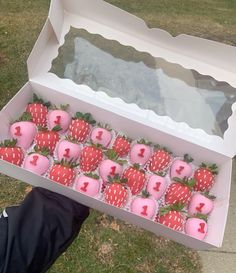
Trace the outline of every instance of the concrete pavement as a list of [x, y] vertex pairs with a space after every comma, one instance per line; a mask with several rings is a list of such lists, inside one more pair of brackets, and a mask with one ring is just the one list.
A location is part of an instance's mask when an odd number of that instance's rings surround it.
[[231, 189], [230, 205], [229, 208], [228, 217], [225, 234], [222, 248], [218, 249], [214, 249], [207, 251], [200, 251], [199, 254], [200, 254], [203, 266], [203, 273], [236, 273], [236, 162], [234, 159], [233, 165], [233, 169]]

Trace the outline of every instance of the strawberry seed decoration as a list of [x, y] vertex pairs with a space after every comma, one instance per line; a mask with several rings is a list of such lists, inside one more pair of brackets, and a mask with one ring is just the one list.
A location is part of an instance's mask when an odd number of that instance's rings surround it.
[[141, 137], [142, 131], [137, 139], [132, 139], [106, 124], [97, 123], [91, 114], [79, 112], [72, 113], [68, 104], [57, 107], [45, 102], [34, 93], [33, 100], [26, 107], [25, 112], [16, 120], [9, 125], [9, 138], [0, 143], [0, 159], [41, 176], [47, 177], [51, 182], [70, 187], [89, 198], [96, 198], [109, 205], [124, 209], [136, 215], [156, 222], [169, 228], [200, 240], [205, 240], [208, 232], [212, 232], [212, 225], [208, 228], [207, 218], [211, 220], [211, 214], [215, 207], [215, 197], [210, 193], [217, 182], [218, 166], [215, 164], [209, 164], [203, 163], [197, 166], [190, 154], [185, 154], [181, 157], [173, 154], [167, 149], [153, 143]]

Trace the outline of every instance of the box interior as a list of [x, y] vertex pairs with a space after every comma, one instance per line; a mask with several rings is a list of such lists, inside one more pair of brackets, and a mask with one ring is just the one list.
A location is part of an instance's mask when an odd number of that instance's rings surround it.
[[217, 195], [217, 200], [215, 203], [215, 208], [210, 217], [208, 222], [210, 231], [204, 241], [197, 240], [186, 235], [179, 233], [148, 220], [137, 217], [126, 211], [112, 207], [98, 200], [88, 197], [84, 198], [83, 195], [66, 188], [42, 177], [33, 174], [27, 171], [0, 160], [0, 168], [3, 173], [10, 175], [31, 184], [48, 188], [60, 193], [94, 208], [131, 222], [147, 229], [157, 234], [163, 235], [192, 247], [199, 249], [203, 249], [215, 246], [219, 247], [222, 243], [227, 216], [229, 201], [231, 174], [231, 158], [178, 138], [165, 133], [146, 125], [144, 121], [133, 118], [130, 114], [128, 118], [125, 113], [116, 113], [110, 108], [107, 109], [98, 107], [94, 102], [93, 98], [89, 101], [82, 100], [78, 94], [68, 95], [38, 84], [33, 84], [27, 83], [19, 92], [4, 108], [0, 114], [1, 121], [3, 122], [2, 129], [0, 133], [0, 139], [4, 139], [8, 137], [9, 123], [20, 115], [32, 97], [33, 91], [41, 97], [46, 100], [52, 101], [56, 105], [65, 102], [69, 103], [72, 112], [80, 111], [85, 112], [89, 112], [100, 122], [110, 124], [113, 128], [126, 134], [134, 138], [144, 137], [155, 143], [159, 143], [167, 147], [173, 151], [174, 155], [180, 156], [186, 153], [190, 154], [194, 159], [194, 164], [198, 165], [202, 162], [216, 163], [221, 169], [211, 193]]

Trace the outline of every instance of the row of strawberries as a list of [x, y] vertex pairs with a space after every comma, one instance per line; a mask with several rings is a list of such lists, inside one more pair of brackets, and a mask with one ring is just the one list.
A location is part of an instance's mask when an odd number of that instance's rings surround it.
[[[129, 190], [134, 197], [130, 207], [131, 211], [141, 216], [152, 219], [159, 209], [156, 221], [176, 230], [184, 230], [184, 217], [181, 211], [188, 204], [188, 214], [192, 217], [185, 222], [185, 232], [202, 240], [207, 233], [207, 224], [204, 215], [208, 215], [213, 210], [213, 201], [202, 192], [208, 191], [213, 186], [217, 169], [216, 165], [209, 166], [203, 165], [193, 171], [192, 159], [186, 155], [181, 159], [173, 160], [172, 154], [165, 149], [142, 140], [132, 143], [126, 136], [116, 135], [114, 142], [112, 132], [109, 128], [100, 126], [94, 127], [95, 122], [89, 113], [83, 114], [78, 111], [73, 119], [67, 111], [68, 106], [61, 109], [49, 109], [47, 105], [34, 94], [34, 102], [28, 104], [25, 112], [19, 121], [14, 122], [10, 127], [10, 134], [14, 141], [5, 140], [0, 146], [0, 158], [12, 163], [23, 167], [40, 175], [44, 175], [49, 170], [48, 177], [55, 182], [70, 186], [75, 179], [76, 190], [95, 197], [101, 189], [100, 177], [90, 173], [96, 169], [105, 186], [103, 193], [104, 201], [115, 206], [123, 207], [128, 203]], [[161, 176], [161, 172], [168, 169], [171, 181], [169, 187], [166, 178]], [[166, 207], [158, 209], [157, 201], [164, 196]], [[50, 162], [49, 155], [54, 155], [58, 160], [50, 169]], [[24, 157], [25, 151], [31, 147], [32, 143], [36, 144], [33, 151]], [[132, 165], [123, 170], [122, 164], [126, 163], [126, 158]], [[144, 188], [150, 197], [146, 196], [137, 196]], [[77, 162], [79, 162], [79, 170], [81, 174], [76, 178], [76, 170]], [[201, 192], [193, 195], [192, 190]], [[89, 138], [92, 144], [85, 143]], [[65, 140], [61, 137], [67, 132]], [[149, 176], [145, 170], [150, 171]]]

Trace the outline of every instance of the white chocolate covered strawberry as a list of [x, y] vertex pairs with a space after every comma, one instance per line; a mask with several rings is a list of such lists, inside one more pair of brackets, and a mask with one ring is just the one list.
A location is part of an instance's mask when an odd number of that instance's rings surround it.
[[37, 133], [37, 129], [36, 125], [32, 122], [32, 118], [30, 114], [26, 112], [25, 112], [18, 121], [14, 122], [10, 127], [10, 134], [12, 138], [17, 139], [17, 145], [22, 148], [26, 150], [32, 145], [34, 138], [35, 137]]
[[146, 190], [151, 195], [157, 200], [161, 198], [165, 192], [167, 188], [168, 183], [167, 182], [165, 177], [160, 173], [161, 174], [154, 174], [149, 177]]
[[152, 150], [150, 146], [151, 144], [151, 142], [147, 142], [143, 139], [142, 139], [132, 146], [130, 153], [130, 160], [131, 164], [136, 164], [136, 163], [141, 165], [145, 165], [151, 156]]
[[48, 126], [50, 130], [56, 126], [59, 125], [61, 129], [60, 132], [61, 133], [65, 133], [68, 129], [72, 119], [71, 115], [67, 112], [68, 110], [69, 105], [62, 105], [61, 104], [60, 109], [54, 109], [48, 112]]
[[204, 219], [201, 215], [197, 214], [196, 216], [192, 218], [188, 218], [185, 224], [185, 233], [197, 239], [202, 240], [204, 239], [207, 233], [208, 229], [206, 218]]
[[150, 197], [148, 193], [144, 191], [142, 195], [142, 196], [135, 197], [132, 201], [130, 207], [131, 212], [140, 216], [148, 219], [152, 219], [155, 215], [158, 208], [158, 204], [157, 203], [154, 199]]
[[104, 127], [104, 128], [100, 126], [98, 127], [93, 129], [90, 136], [91, 140], [93, 144], [99, 144], [106, 148], [107, 148], [110, 143], [112, 138], [111, 129], [107, 126]]
[[49, 150], [46, 148], [42, 148], [40, 151], [36, 146], [35, 148], [35, 152], [33, 152], [31, 153], [26, 156], [22, 167], [30, 171], [39, 175], [44, 175], [48, 170], [50, 166], [49, 154]]
[[172, 178], [177, 177], [181, 179], [185, 178], [184, 177], [188, 178], [191, 177], [193, 170], [191, 165], [189, 164], [194, 160], [187, 154], [185, 154], [183, 160], [178, 159], [173, 162], [170, 169], [170, 177]]
[[98, 195], [100, 191], [101, 183], [98, 176], [96, 174], [88, 173], [86, 174], [84, 174], [77, 178], [75, 182], [75, 189], [80, 192], [84, 194], [89, 196], [94, 197]]
[[79, 158], [81, 151], [81, 146], [75, 141], [71, 138], [69, 137], [64, 140], [61, 140], [58, 144], [56, 151], [56, 156], [60, 161], [63, 159], [70, 161], [75, 161]]
[[123, 164], [127, 162], [124, 160], [120, 160], [118, 157], [118, 156], [114, 150], [110, 149], [105, 153], [108, 159], [103, 160], [100, 165], [99, 168], [99, 174], [104, 182], [106, 182], [108, 181], [108, 177], [113, 177], [116, 175], [121, 175], [123, 170]]
[[214, 205], [214, 201], [215, 197], [210, 195], [207, 193], [195, 193], [192, 197], [189, 203], [188, 209], [188, 213], [191, 217], [192, 216], [199, 213], [205, 215], [210, 214], [213, 209]]

